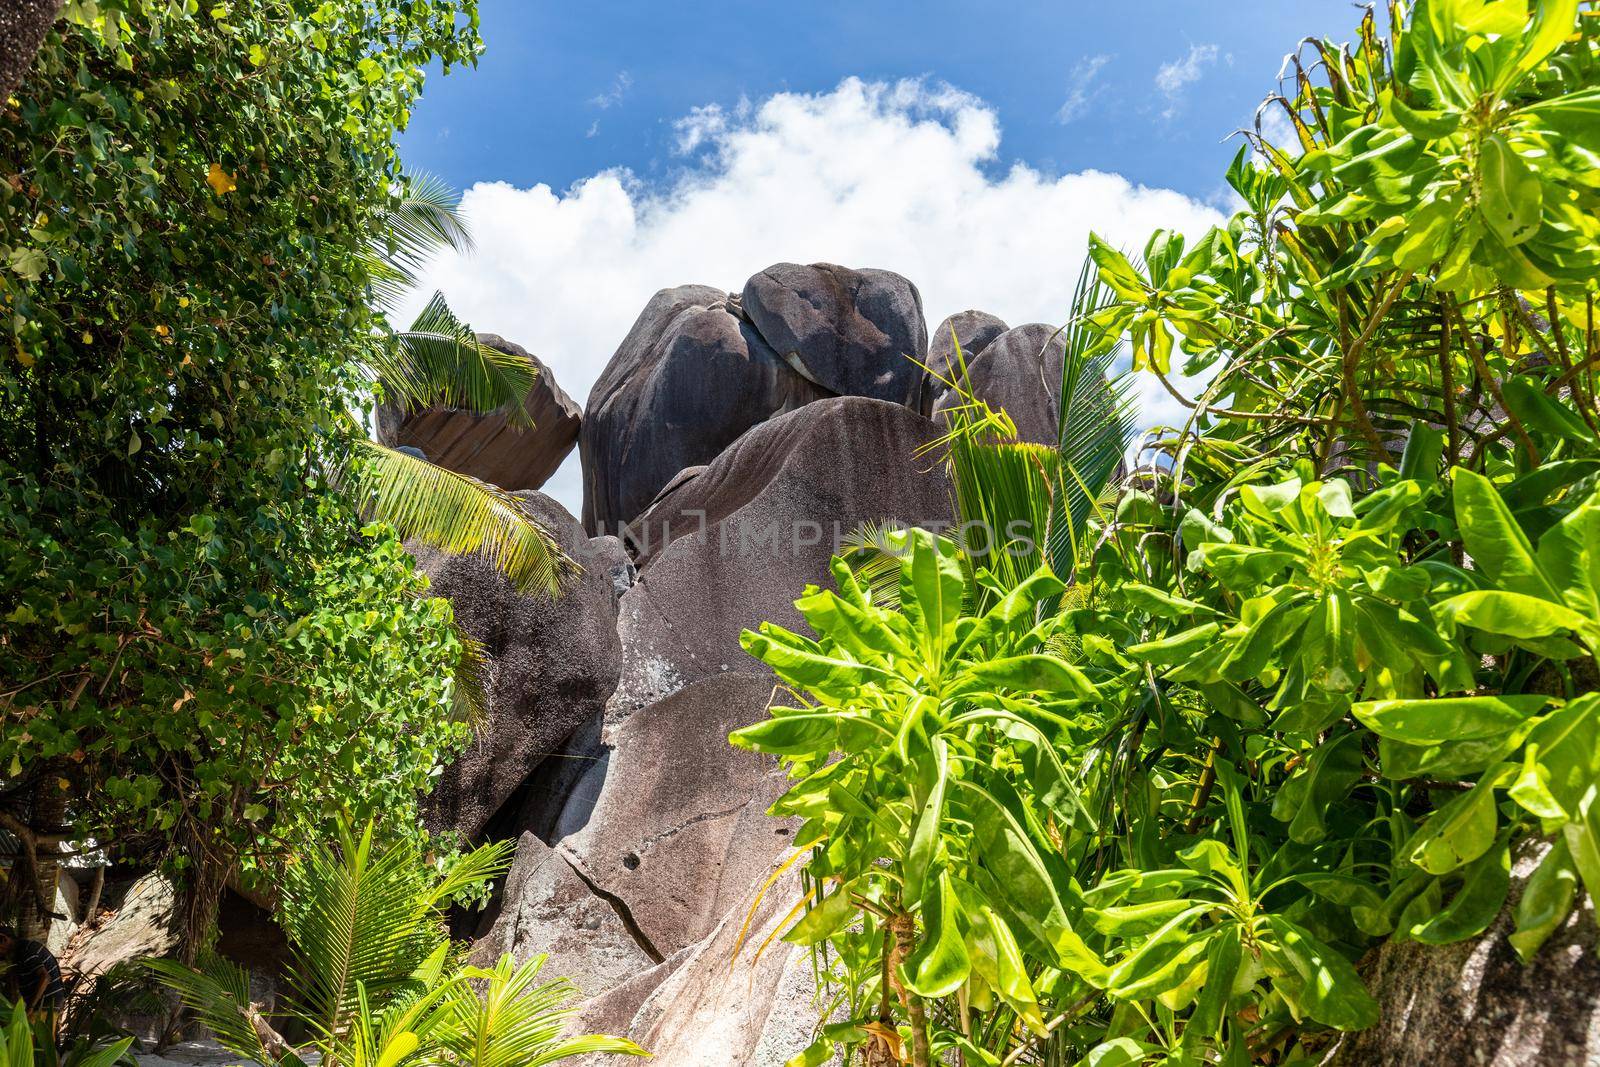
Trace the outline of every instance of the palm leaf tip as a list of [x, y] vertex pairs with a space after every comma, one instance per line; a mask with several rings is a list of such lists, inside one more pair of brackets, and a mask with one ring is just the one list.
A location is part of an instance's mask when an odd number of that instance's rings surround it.
[[391, 524], [402, 537], [455, 555], [480, 554], [505, 576], [519, 593], [556, 595], [582, 570], [510, 492], [365, 439], [357, 443], [358, 459], [352, 474], [360, 498], [373, 517]]

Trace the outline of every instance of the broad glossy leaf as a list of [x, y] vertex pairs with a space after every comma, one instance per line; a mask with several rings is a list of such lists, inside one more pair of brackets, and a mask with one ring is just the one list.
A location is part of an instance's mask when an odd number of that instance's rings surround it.
[[1514, 912], [1515, 929], [1507, 938], [1524, 963], [1529, 962], [1549, 937], [1568, 919], [1574, 903], [1579, 879], [1565, 836], [1556, 838], [1524, 887]]
[[1503, 135], [1496, 133], [1483, 139], [1480, 150], [1479, 173], [1481, 184], [1480, 211], [1485, 221], [1507, 246], [1515, 246], [1532, 238], [1537, 231], [1544, 188], [1532, 169]]
[[1058, 967], [1076, 972], [1093, 985], [1103, 975], [1104, 966], [1073, 929], [1050, 871], [1027, 833], [1008, 808], [989, 789], [962, 779], [957, 780], [972, 820], [974, 842], [994, 878], [995, 886], [1012, 904], [1015, 917], [1026, 924], [1037, 939], [1054, 953]]
[[1557, 599], [1548, 599], [1502, 590], [1478, 590], [1457, 595], [1437, 605], [1435, 609], [1439, 619], [1516, 639], [1537, 639], [1569, 632], [1577, 633], [1587, 639], [1594, 635], [1600, 622], [1576, 612]]
[[1503, 835], [1496, 847], [1492, 848], [1465, 869], [1462, 883], [1444, 907], [1425, 922], [1412, 927], [1408, 933], [1411, 938], [1426, 944], [1447, 944], [1473, 937], [1483, 932], [1498, 915], [1506, 899], [1510, 880], [1510, 848]]
[[1332, 1027], [1343, 1030], [1360, 1030], [1373, 1025], [1379, 1017], [1378, 1004], [1370, 995], [1352, 964], [1340, 953], [1318, 940], [1302, 928], [1279, 915], [1269, 914], [1264, 919], [1284, 957], [1302, 980], [1301, 1005], [1310, 1016]]
[[1003, 688], [1022, 692], [1060, 694], [1090, 700], [1098, 695], [1097, 690], [1078, 669], [1056, 656], [1047, 654], [1027, 654], [973, 663], [968, 666], [956, 683], [960, 691], [968, 690], [972, 681], [987, 687]]
[[943, 737], [935, 736], [930, 741], [929, 760], [931, 764], [929, 792], [920, 812], [912, 837], [904, 867], [905, 893], [910, 899], [920, 899], [924, 893], [925, 880], [937, 852], [949, 771], [947, 742]]
[[736, 746], [781, 755], [802, 755], [814, 753], [826, 753], [832, 749], [837, 733], [839, 717], [836, 713], [813, 713], [776, 716], [734, 731], [729, 736], [730, 742]]
[[1435, 745], [1449, 742], [1498, 738], [1522, 725], [1548, 702], [1548, 698], [1535, 694], [1371, 701], [1355, 704], [1351, 710], [1357, 720], [1382, 737], [1414, 745]]
[[848, 886], [842, 886], [815, 904], [794, 924], [782, 935], [784, 941], [799, 945], [811, 945], [821, 942], [846, 926], [857, 915], [858, 911]]
[[746, 630], [741, 635], [741, 645], [748, 654], [770, 666], [785, 681], [809, 689], [830, 693], [854, 690], [865, 684], [886, 680], [889, 676], [882, 668], [830, 656], [798, 645], [803, 639], [770, 624], [763, 624], [761, 632]]
[[1498, 816], [1494, 789], [1503, 775], [1489, 775], [1480, 780], [1472, 789], [1450, 800], [1428, 817], [1403, 848], [1403, 854], [1408, 861], [1435, 875], [1445, 874], [1477, 859], [1493, 846], [1498, 826]]
[[945, 873], [930, 883], [922, 901], [922, 918], [925, 928], [915, 951], [907, 961], [907, 984], [914, 992], [927, 997], [941, 997], [952, 993], [965, 983], [971, 970], [971, 963], [961, 928], [959, 903]]
[[1323, 839], [1327, 833], [1325, 814], [1331, 806], [1347, 798], [1350, 791], [1361, 779], [1365, 766], [1360, 732], [1351, 732], [1331, 742], [1321, 745], [1313, 753], [1304, 771], [1285, 783], [1274, 799], [1272, 810], [1274, 817], [1289, 822], [1288, 832], [1291, 840], [1301, 844], [1312, 844]]
[[1526, 747], [1536, 751], [1537, 758], [1546, 775], [1544, 783], [1551, 797], [1568, 813], [1576, 813], [1586, 794], [1600, 779], [1600, 694], [1590, 692], [1546, 716], [1527, 736]]
[[1478, 568], [1502, 589], [1541, 599], [1559, 602], [1560, 598], [1553, 584], [1536, 561], [1532, 545], [1492, 483], [1480, 474], [1457, 467], [1453, 473], [1453, 501], [1456, 518], [1466, 550]]
[[1560, 590], [1567, 606], [1593, 620], [1600, 620], [1600, 502], [1593, 495], [1541, 536], [1536, 555], [1539, 565]]

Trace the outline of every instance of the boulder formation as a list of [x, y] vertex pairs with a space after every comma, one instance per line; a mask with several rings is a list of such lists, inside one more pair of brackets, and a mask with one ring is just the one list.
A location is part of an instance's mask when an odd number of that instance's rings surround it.
[[843, 539], [864, 523], [951, 524], [950, 494], [935, 457], [919, 454], [940, 432], [933, 422], [900, 405], [855, 396], [821, 400], [753, 428], [698, 474], [682, 480], [628, 530], [642, 568], [639, 584], [624, 598], [619, 619], [623, 646], [622, 677], [609, 709], [613, 718], [622, 716], [697, 679], [752, 667], [739, 644], [739, 632], [769, 620], [792, 628], [803, 625], [792, 604], [806, 584], [828, 581], [828, 563]]
[[692, 285], [663, 290], [651, 299], [590, 393], [580, 443], [584, 475], [584, 525], [590, 532], [614, 532], [643, 511], [664, 485], [684, 468], [709, 461], [753, 424], [827, 394], [791, 370], [742, 314], [737, 298], [709, 287]]
[[773, 349], [806, 380], [816, 383], [830, 395], [867, 397], [914, 406], [922, 371], [918, 364], [927, 349], [928, 339], [920, 294], [914, 285], [896, 273], [876, 269], [856, 270], [825, 263], [809, 266], [781, 262], [749, 278], [741, 294], [745, 314]]
[[[767, 715], [776, 680], [739, 648], [739, 633], [766, 620], [799, 628], [793, 602], [807, 584], [831, 581], [827, 562], [863, 523], [949, 525], [953, 518], [950, 490], [936, 455], [924, 453], [942, 430], [927, 414], [926, 334], [916, 288], [889, 272], [781, 264], [753, 277], [738, 296], [696, 285], [664, 290], [651, 300], [591, 394], [581, 433], [586, 495], [583, 526], [540, 493], [518, 495], [585, 569], [571, 591], [557, 600], [519, 596], [482, 561], [419, 551], [419, 561], [490, 661], [490, 720], [475, 747], [450, 768], [433, 802], [434, 823], [479, 837], [518, 840], [515, 865], [477, 925], [475, 961], [549, 954], [548, 974], [571, 976], [590, 999], [575, 1026], [632, 1035], [667, 1065], [780, 1064], [809, 1043], [816, 1023], [807, 955], [775, 940], [756, 961], [753, 952], [780, 923], [800, 894], [791, 875], [779, 880], [751, 913], [760, 887], [789, 853], [794, 827], [764, 814], [787, 784], [776, 760], [730, 747], [726, 735]], [[957, 319], [956, 334], [972, 356], [1006, 330], [998, 320], [973, 312]], [[752, 930], [730, 969], [748, 915]]]
[[930, 335], [926, 365], [920, 392], [918, 411], [932, 415], [935, 403], [950, 387], [945, 383], [961, 381], [963, 364], [969, 368], [980, 354], [995, 340], [1010, 329], [1007, 324], [996, 316], [977, 310], [966, 310], [947, 317]]
[[[514, 868], [480, 925], [474, 958], [487, 963], [506, 951], [519, 960], [547, 952], [550, 973], [571, 976], [591, 1000], [580, 1025], [631, 1034], [657, 1050], [661, 1064], [781, 1063], [807, 1044], [815, 1021], [805, 955], [775, 942], [755, 965], [747, 959], [798, 897], [786, 881], [769, 893], [738, 968], [728, 969], [732, 948], [760, 884], [788, 852], [794, 826], [764, 814], [787, 784], [776, 760], [730, 747], [727, 734], [766, 716], [776, 681], [738, 647], [739, 631], [767, 619], [799, 627], [793, 601], [806, 584], [829, 581], [827, 565], [841, 538], [863, 522], [950, 523], [949, 488], [933, 458], [918, 453], [939, 435], [936, 424], [903, 404], [851, 396], [819, 400], [753, 426], [700, 469], [681, 472], [628, 532], [638, 577], [621, 595], [612, 626], [620, 648], [620, 679], [602, 714], [586, 699], [587, 718], [553, 757], [527, 772], [505, 760], [487, 761], [473, 779], [497, 789], [474, 813], [499, 808], [483, 835], [519, 839]], [[484, 611], [518, 618], [531, 609], [498, 603]], [[469, 771], [453, 768], [450, 789], [461, 793]], [[513, 795], [504, 789], [518, 774], [525, 777]], [[496, 744], [492, 725], [483, 746]]]
[[1514, 863], [1510, 897], [1497, 921], [1477, 939], [1441, 946], [1389, 941], [1380, 949], [1367, 979], [1383, 1010], [1379, 1023], [1370, 1029], [1344, 1036], [1323, 1061], [1330, 1067], [1388, 1067], [1424, 1063], [1486, 1065], [1490, 1067], [1600, 1063], [1600, 935], [1592, 899], [1581, 893], [1579, 905], [1528, 964], [1523, 965], [1507, 939], [1513, 928], [1513, 908], [1549, 844], [1525, 847]]
[[577, 444], [581, 419], [580, 408], [559, 385], [546, 364], [520, 346], [496, 334], [478, 334], [478, 340], [486, 346], [522, 359], [534, 366], [536, 377], [523, 406], [532, 423], [531, 427], [512, 426], [504, 414], [482, 414], [441, 406], [413, 412], [388, 404], [380, 405], [376, 414], [377, 437], [386, 446], [416, 448], [428, 461], [511, 491], [540, 488]]
[[928, 343], [920, 295], [910, 281], [885, 270], [854, 270], [830, 264], [777, 264], [752, 277], [738, 295], [695, 284], [661, 291], [650, 300], [592, 390], [586, 408], [580, 444], [584, 470], [584, 524], [591, 533], [613, 532], [638, 517], [681, 470], [710, 462], [750, 427], [821, 398], [860, 395], [920, 409], [921, 367]]
[[411, 546], [421, 570], [432, 579], [432, 591], [451, 600], [457, 624], [483, 648], [488, 717], [472, 746], [447, 770], [429, 801], [430, 821], [477, 838], [494, 815], [549, 754], [559, 749], [582, 723], [599, 713], [617, 685], [622, 655], [616, 625], [619, 598], [632, 582], [633, 567], [616, 538], [587, 538], [575, 518], [551, 498], [533, 490], [515, 494], [526, 512], [543, 526], [583, 571], [558, 597], [521, 595], [493, 566], [478, 556], [456, 556], [423, 546]]
[[[1065, 351], [1058, 328], [1034, 322], [1006, 331], [981, 348], [976, 358], [969, 354], [967, 364], [973, 395], [997, 409], [1003, 409], [1014, 419], [1020, 439], [1054, 446], [1058, 439], [1059, 399]], [[944, 389], [935, 400], [932, 411], [936, 414], [962, 402], [954, 389]]]

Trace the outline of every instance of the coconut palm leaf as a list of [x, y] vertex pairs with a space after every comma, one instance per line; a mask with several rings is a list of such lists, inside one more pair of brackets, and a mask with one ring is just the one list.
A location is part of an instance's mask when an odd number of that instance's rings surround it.
[[223, 1047], [234, 1054], [258, 1064], [273, 1064], [277, 1060], [267, 1049], [255, 1021], [261, 1018], [250, 1002], [248, 976], [242, 968], [211, 950], [201, 951], [193, 969], [171, 959], [146, 959], [141, 962], [163, 985], [177, 993], [185, 1007], [194, 1013], [195, 1019], [212, 1033]]
[[510, 956], [502, 956], [493, 968], [466, 968], [449, 997], [450, 1019], [430, 1036], [445, 1054], [444, 1062], [483, 1067], [538, 1067], [576, 1056], [603, 1053], [641, 1056], [648, 1054], [629, 1040], [597, 1035], [561, 1037], [575, 1010], [570, 1006], [578, 990], [565, 978], [536, 985], [545, 957], [539, 954], [517, 968]]
[[523, 404], [537, 376], [533, 363], [479, 342], [473, 330], [453, 314], [442, 293], [436, 292], [408, 330], [394, 334], [394, 345], [376, 344], [371, 360], [373, 373], [389, 400], [413, 408], [443, 406], [483, 413], [503, 412], [512, 425], [525, 428], [533, 427]]
[[401, 536], [455, 554], [480, 553], [524, 593], [558, 593], [565, 580], [579, 570], [548, 533], [525, 512], [516, 497], [499, 488], [365, 439], [356, 442], [358, 456], [351, 472], [359, 498], [373, 516], [394, 526]]
[[443, 906], [456, 892], [483, 883], [506, 868], [509, 843], [490, 844], [460, 857], [441, 879], [424, 860], [414, 843], [402, 840], [381, 851], [374, 850], [370, 825], [358, 840], [345, 832], [337, 851], [320, 844], [309, 847], [299, 862], [286, 869], [279, 920], [295, 952], [287, 983], [294, 994], [295, 1014], [307, 1021], [326, 1042], [343, 1041], [355, 1019], [362, 1016], [362, 998], [389, 998], [409, 992], [420, 994], [436, 979], [448, 941], [441, 924]]
[[434, 255], [445, 248], [464, 253], [472, 251], [473, 242], [469, 229], [460, 211], [459, 196], [443, 181], [429, 174], [417, 174], [410, 178], [403, 193], [382, 219], [379, 238], [371, 247], [369, 267], [374, 297], [381, 311], [392, 311], [417, 283], [420, 272]]
[[1115, 363], [1123, 354], [1125, 341], [1119, 336], [1108, 336], [1094, 321], [1094, 316], [1115, 300], [1115, 295], [1101, 280], [1091, 261], [1086, 261], [1076, 284], [1069, 321], [1058, 336], [1064, 352], [1058, 423], [1058, 449], [1060, 461], [1055, 481], [1046, 552], [1053, 568], [1059, 575], [1072, 575], [1079, 557], [1079, 544], [1089, 519], [1097, 511], [1134, 435], [1137, 403], [1132, 376], [1113, 372]]

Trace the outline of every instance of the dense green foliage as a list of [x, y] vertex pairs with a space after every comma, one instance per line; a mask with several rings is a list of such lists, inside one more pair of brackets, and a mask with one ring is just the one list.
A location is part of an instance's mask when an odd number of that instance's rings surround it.
[[123, 1067], [133, 1062], [130, 1050], [133, 1038], [121, 1038], [111, 1042], [92, 1042], [84, 1038], [61, 1048], [48, 1018], [30, 1021], [23, 1004], [18, 1002], [5, 1009], [5, 1022], [0, 1027], [0, 1063], [10, 1067]]
[[[1081, 531], [1063, 540], [1061, 497], [1106, 484], [1081, 475], [1075, 430], [1034, 487], [1010, 474], [1017, 445], [953, 438], [950, 459], [963, 520], [1052, 519], [1030, 572], [995, 565], [973, 546], [908, 535], [896, 587], [836, 567], [837, 593], [811, 590], [798, 602], [815, 638], [764, 627], [746, 646], [777, 671], [796, 699], [733, 740], [784, 757], [797, 783], [773, 810], [807, 818], [797, 839], [811, 906], [786, 937], [818, 947], [819, 977], [841, 1015], [796, 1062], [821, 1063], [840, 1045], [866, 1063], [1226, 1063], [1302, 1061], [1379, 1014], [1357, 964], [1384, 941], [1452, 942], [1480, 934], [1504, 908], [1514, 857], [1537, 865], [1514, 915], [1513, 947], [1529, 957], [1568, 916], [1580, 889], [1600, 894], [1600, 447], [1593, 295], [1600, 244], [1600, 21], [1571, 1], [1431, 0], [1393, 9], [1387, 38], [1368, 16], [1352, 48], [1313, 42], [1281, 98], [1300, 143], [1281, 147], [1254, 135], [1227, 177], [1246, 207], [1189, 248], [1178, 234], [1156, 233], [1137, 260], [1095, 240], [1090, 250], [1103, 291], [1081, 291], [1067, 348], [1069, 373], [1127, 345], [1135, 367], [1157, 374], [1193, 417], [1145, 442], [1140, 466], [1107, 490]], [[1167, 375], [1180, 355], [1185, 373], [1212, 375], [1200, 397], [1182, 397]]]
[[[519, 968], [505, 955], [490, 969], [461, 964], [464, 946], [452, 943], [444, 931], [444, 906], [504, 871], [508, 845], [488, 845], [455, 858], [442, 872], [432, 869], [413, 843], [403, 840], [388, 848], [375, 847], [370, 825], [360, 839], [342, 831], [338, 848], [313, 846], [288, 866], [278, 918], [290, 944], [285, 1003], [268, 1019], [251, 1000], [247, 972], [209, 951], [194, 968], [169, 960], [147, 960], [145, 965], [176, 992], [231, 1053], [264, 1067], [304, 1067], [303, 1052], [314, 1051], [326, 1067], [533, 1067], [593, 1053], [645, 1054], [629, 1041], [596, 1035], [564, 1035], [576, 991], [565, 978], [536, 984], [545, 957], [535, 955]], [[312, 1036], [308, 1048], [296, 1049], [278, 1032], [292, 1021]]]
[[205, 931], [208, 903], [237, 860], [275, 854], [286, 840], [340, 812], [386, 811], [397, 828], [465, 728], [451, 716], [450, 677], [462, 654], [445, 604], [427, 600], [392, 534], [360, 526], [351, 503], [330, 483], [357, 432], [347, 412], [371, 396], [364, 368], [382, 364], [392, 340], [371, 306], [375, 251], [406, 188], [392, 143], [421, 87], [425, 64], [471, 62], [478, 46], [472, 0], [281, 0], [243, 5], [107, 0], [75, 3], [46, 40], [27, 80], [0, 109], [0, 300], [8, 310], [0, 369], [0, 762], [8, 804], [42, 843], [70, 832], [147, 859], [168, 855], [192, 869], [191, 943]]

